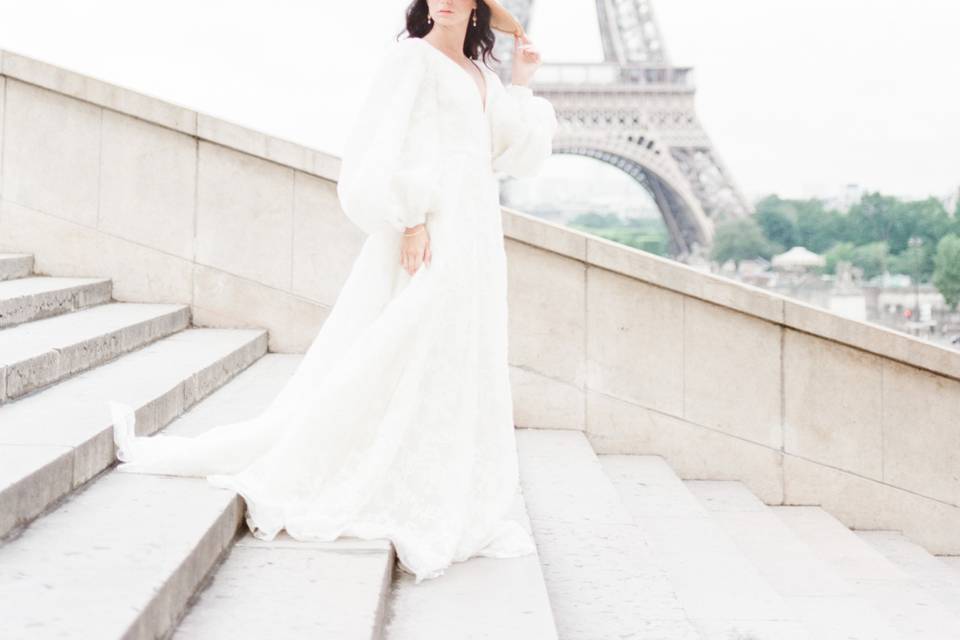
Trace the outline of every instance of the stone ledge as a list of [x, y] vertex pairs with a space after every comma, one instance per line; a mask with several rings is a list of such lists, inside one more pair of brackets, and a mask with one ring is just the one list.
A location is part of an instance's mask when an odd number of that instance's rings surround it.
[[330, 180], [336, 180], [339, 175], [339, 158], [298, 144], [294, 142], [266, 134], [230, 121], [206, 114], [118, 85], [110, 83], [55, 65], [7, 50], [0, 50], [0, 75], [12, 78], [128, 115], [296, 169]]
[[191, 135], [197, 135], [196, 112], [181, 106], [51, 64], [9, 51], [2, 51], [2, 75], [16, 79], [72, 97], [133, 116]]
[[713, 274], [705, 273], [681, 263], [549, 222], [503, 206], [505, 235], [514, 240], [686, 295], [736, 310], [761, 319], [898, 361], [955, 379], [960, 379], [960, 353], [956, 352], [873, 323], [854, 320], [821, 308], [744, 283]]

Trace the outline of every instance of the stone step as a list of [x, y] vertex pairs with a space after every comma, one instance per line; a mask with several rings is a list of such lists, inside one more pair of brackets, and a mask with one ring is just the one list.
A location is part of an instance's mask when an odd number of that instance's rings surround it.
[[855, 530], [854, 533], [871, 545], [892, 562], [908, 574], [923, 588], [934, 595], [943, 604], [953, 612], [960, 613], [960, 573], [923, 547], [909, 539], [899, 531], [883, 530]]
[[265, 353], [267, 348], [267, 332], [261, 329], [226, 329], [192, 328], [180, 332], [45, 389], [0, 406], [0, 538], [16, 535], [17, 529], [42, 513], [60, 498], [79, 487], [116, 461], [108, 399], [114, 399], [136, 406], [138, 434], [152, 433], [196, 403]]
[[195, 589], [230, 545], [242, 521], [242, 500], [232, 491], [211, 487], [204, 479], [109, 472], [47, 515], [33, 522], [19, 537], [0, 548], [0, 615], [6, 639], [41, 640], [56, 638], [160, 638], [174, 624]]
[[955, 639], [960, 628], [960, 618], [941, 604], [933, 595], [919, 585], [906, 573], [828, 512], [818, 506], [770, 506], [772, 510], [820, 557], [852, 585], [858, 594], [886, 614], [896, 632], [906, 640], [942, 640]]
[[[639, 527], [640, 534], [675, 586], [680, 602], [704, 638], [806, 639], [813, 635], [797, 613], [745, 557], [732, 538], [688, 489], [662, 456], [645, 455], [603, 454], [598, 456], [604, 472], [617, 489], [624, 505]], [[847, 637], [836, 635], [816, 635], [821, 638], [834, 640]]]
[[191, 315], [189, 305], [170, 304], [105, 303], [87, 309], [21, 324], [0, 330], [0, 404], [51, 384], [78, 372], [89, 369], [189, 326]]
[[[276, 637], [281, 638], [315, 637], [372, 640], [380, 636], [395, 556], [390, 540], [365, 540], [345, 538], [330, 542], [304, 542], [291, 539], [284, 531], [273, 541], [258, 540], [243, 525], [243, 534], [199, 594], [174, 633], [174, 638], [208, 640]], [[193, 436], [216, 424], [239, 421], [263, 409], [267, 400], [275, 397], [300, 362], [303, 354], [280, 354], [268, 353], [207, 399], [173, 422], [164, 432], [178, 435]]]
[[676, 590], [641, 528], [630, 516], [583, 433], [571, 430], [517, 428], [521, 483], [559, 636], [565, 640], [594, 640], [598, 638], [646, 638], [695, 640], [702, 638], [680, 601]]
[[[231, 582], [231, 572], [246, 552], [240, 551], [232, 562], [227, 554], [238, 535], [245, 531], [242, 499], [232, 491], [211, 486], [204, 479], [108, 471], [22, 531], [21, 535], [0, 548], [0, 618], [3, 622], [4, 638], [168, 638], [202, 586], [223, 570], [223, 582]], [[265, 407], [293, 371], [298, 358], [268, 354], [252, 364], [168, 426], [167, 431], [183, 435], [196, 434], [217, 424], [242, 420]], [[316, 578], [308, 566], [290, 564], [286, 549], [274, 549], [275, 553], [254, 561], [255, 576], [245, 575], [241, 591], [269, 586], [278, 602], [286, 585], [273, 566], [286, 562], [293, 572], [284, 578]], [[251, 614], [274, 619], [273, 637], [302, 637], [284, 635], [281, 614], [260, 603]], [[385, 572], [386, 560], [381, 558], [378, 571]], [[231, 620], [217, 620], [217, 625], [231, 626]], [[204, 618], [198, 613], [189, 624]], [[213, 601], [221, 594], [211, 591]]]
[[9, 280], [19, 278], [27, 277], [33, 274], [34, 259], [32, 254], [0, 253], [0, 281]]
[[685, 480], [683, 484], [709, 512], [714, 520], [734, 542], [743, 556], [783, 598], [794, 613], [820, 639], [895, 640], [898, 636], [891, 631], [891, 624], [884, 614], [857, 593], [853, 586], [836, 572], [740, 481]]
[[21, 323], [57, 315], [110, 301], [112, 294], [112, 281], [106, 278], [57, 277], [41, 276], [28, 276], [15, 279], [0, 281], [0, 328], [13, 326]]
[[245, 534], [232, 548], [173, 635], [174, 640], [261, 640], [265, 638], [328, 638], [340, 640], [379, 640], [382, 636], [383, 622], [395, 558], [393, 547], [389, 540], [367, 540], [343, 538], [330, 542], [305, 542], [295, 540], [283, 533], [272, 541], [259, 540], [251, 535], [244, 525]]
[[[389, 617], [383, 640], [421, 640], [461, 638], [493, 639], [522, 638], [526, 640], [556, 640], [558, 636], [538, 553], [514, 558], [477, 557], [453, 564], [438, 578], [415, 584], [414, 577], [401, 571], [395, 572]], [[530, 533], [531, 525], [522, 493], [518, 491], [511, 516]]]

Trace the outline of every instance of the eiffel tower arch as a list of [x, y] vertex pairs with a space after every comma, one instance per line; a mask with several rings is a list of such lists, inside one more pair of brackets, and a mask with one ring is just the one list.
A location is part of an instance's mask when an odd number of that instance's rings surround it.
[[[554, 152], [592, 157], [619, 168], [639, 182], [650, 194], [661, 213], [671, 236], [671, 254], [680, 261], [704, 252], [712, 243], [716, 223], [749, 215], [752, 209], [732, 178], [695, 113], [693, 68], [676, 66], [671, 63], [649, 0], [595, 0], [604, 58], [602, 62], [580, 63], [543, 63], [535, 78], [535, 91], [554, 103], [560, 124], [553, 146]], [[498, 70], [507, 81], [513, 40], [499, 37], [494, 53], [503, 61]], [[507, 0], [504, 4], [527, 27], [533, 0]]]

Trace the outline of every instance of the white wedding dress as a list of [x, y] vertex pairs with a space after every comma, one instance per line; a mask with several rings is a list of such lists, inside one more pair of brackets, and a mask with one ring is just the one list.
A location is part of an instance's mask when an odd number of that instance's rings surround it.
[[[260, 416], [214, 427], [197, 436], [136, 435], [133, 407], [110, 400], [119, 471], [205, 477], [213, 485], [235, 490], [246, 500], [246, 521], [254, 536], [270, 540], [283, 530], [298, 540], [333, 540], [340, 536], [391, 539], [402, 569], [415, 575], [417, 582], [442, 575], [449, 564], [476, 556], [515, 557], [535, 551], [530, 534], [508, 514], [520, 488], [507, 357], [507, 279], [497, 174], [534, 176], [550, 153], [557, 122], [552, 104], [523, 86], [504, 86], [494, 72], [479, 64], [487, 83], [486, 104], [472, 76], [425, 40], [406, 38], [390, 46], [348, 140], [337, 189], [344, 213], [368, 235], [332, 310], [288, 383]], [[425, 221], [430, 237], [433, 261], [409, 275], [399, 263], [401, 229]]]

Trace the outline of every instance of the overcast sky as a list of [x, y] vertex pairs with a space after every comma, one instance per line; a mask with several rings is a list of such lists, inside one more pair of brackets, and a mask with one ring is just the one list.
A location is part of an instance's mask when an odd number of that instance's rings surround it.
[[[776, 191], [785, 196], [835, 195], [848, 183], [910, 197], [943, 196], [960, 186], [960, 74], [955, 68], [960, 56], [960, 1], [946, 0], [661, 0], [654, 4], [672, 62], [696, 67], [698, 113], [727, 164], [748, 197]], [[326, 1], [174, 0], [146, 3], [127, 0], [0, 0], [0, 46], [337, 154], [372, 64], [400, 27], [405, 0]], [[552, 0], [535, 6], [529, 33], [548, 61], [600, 59], [593, 0]]]

